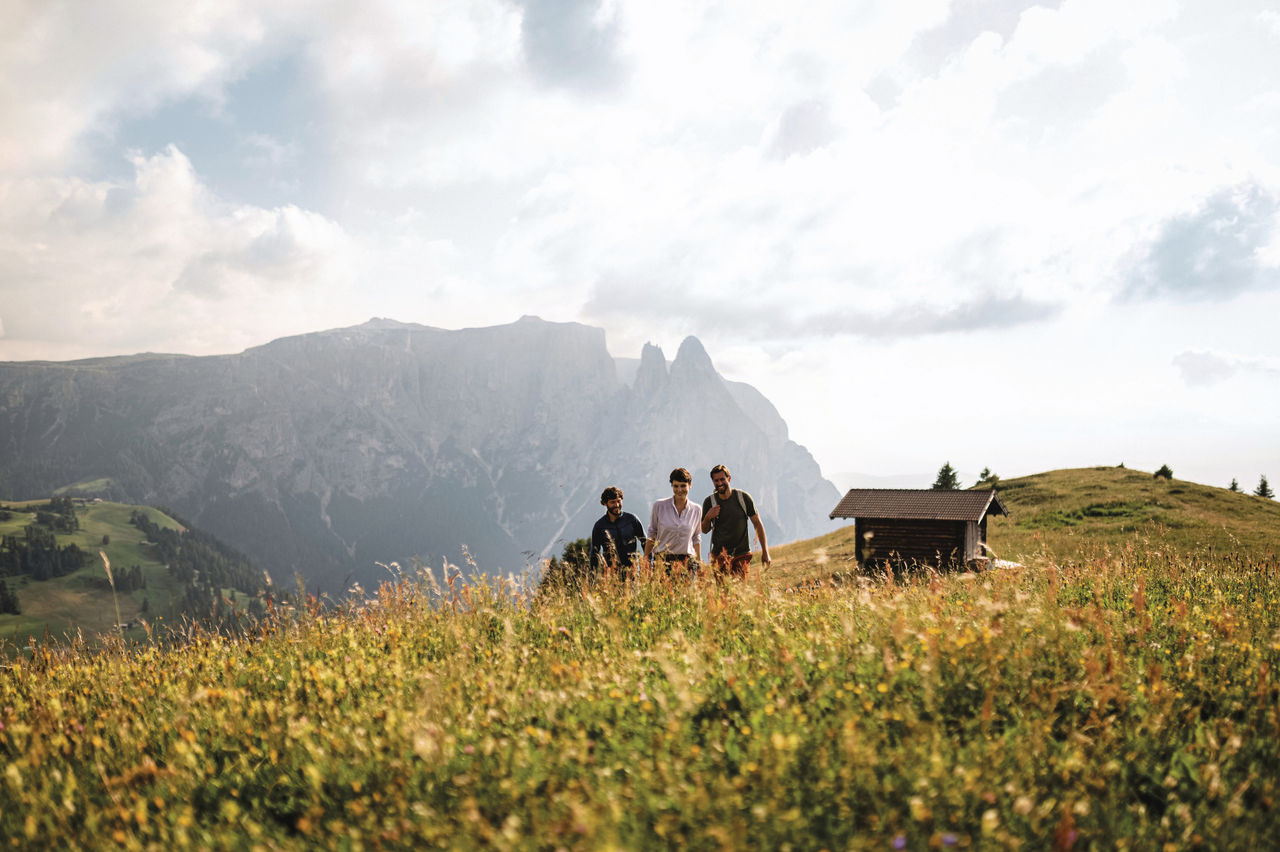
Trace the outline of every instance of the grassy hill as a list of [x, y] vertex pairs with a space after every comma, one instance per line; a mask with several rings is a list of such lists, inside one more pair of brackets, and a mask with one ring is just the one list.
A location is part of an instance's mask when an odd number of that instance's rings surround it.
[[[1280, 555], [1280, 502], [1181, 480], [1156, 479], [1149, 473], [1114, 466], [1058, 470], [999, 482], [996, 489], [1011, 515], [988, 519], [988, 545], [997, 558], [1031, 564], [1084, 559], [1125, 548], [1195, 550], [1252, 559]], [[786, 584], [830, 577], [850, 570], [854, 564], [854, 528], [851, 523], [832, 521], [833, 533], [771, 549], [774, 562], [770, 575]]]
[[[1132, 471], [1057, 471], [1011, 484], [1012, 522], [993, 533], [997, 546], [1025, 562], [986, 571], [803, 585], [796, 580], [838, 571], [848, 530], [778, 549], [778, 566], [744, 584], [646, 578], [545, 595], [502, 581], [443, 588], [415, 577], [339, 610], [281, 610], [271, 628], [239, 639], [213, 633], [175, 647], [42, 650], [0, 672], [0, 834], [20, 848], [222, 849], [407, 848], [494, 849], [1255, 849], [1280, 837], [1280, 562], [1264, 553], [1272, 508], [1227, 536], [1261, 543], [1222, 551], [1214, 544], [1227, 515], [1252, 516], [1245, 499], [1174, 483], [1148, 484]], [[1142, 501], [1122, 518], [1086, 508]], [[1057, 561], [1048, 555], [1073, 543], [1079, 548]]]
[[[138, 565], [146, 581], [146, 588], [113, 596], [100, 558], [94, 558], [87, 567], [66, 576], [40, 581], [21, 576], [4, 578], [19, 597], [23, 611], [18, 615], [0, 614], [0, 647], [26, 644], [28, 637], [63, 639], [81, 633], [88, 639], [115, 630], [117, 600], [122, 621], [136, 622], [145, 599], [153, 615], [163, 612], [180, 589], [152, 548], [144, 544], [143, 534], [129, 522], [131, 513], [140, 507], [119, 503], [90, 501], [76, 508], [81, 529], [73, 533], [56, 535], [58, 546], [74, 544], [94, 556], [104, 551], [116, 572]], [[0, 535], [22, 536], [23, 528], [34, 520], [34, 507], [48, 501], [4, 502], [14, 517], [0, 522]], [[176, 521], [155, 509], [145, 508], [155, 523], [166, 529], [183, 529]], [[143, 638], [142, 627], [132, 627], [125, 635], [130, 638]]]

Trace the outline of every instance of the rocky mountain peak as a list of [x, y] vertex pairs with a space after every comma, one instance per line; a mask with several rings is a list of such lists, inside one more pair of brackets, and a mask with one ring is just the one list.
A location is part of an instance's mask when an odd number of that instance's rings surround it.
[[681, 344], [671, 368], [673, 379], [677, 376], [686, 377], [718, 377], [710, 357], [699, 340], [693, 336], [687, 336]]
[[661, 348], [648, 343], [637, 360], [610, 357], [602, 328], [525, 317], [508, 325], [452, 331], [379, 318], [359, 326], [285, 338], [231, 356], [120, 358], [86, 365], [0, 364], [0, 445], [0, 478], [13, 500], [85, 482], [102, 483], [94, 494], [127, 502], [166, 505], [240, 549], [279, 577], [301, 572], [308, 582], [339, 593], [347, 576], [372, 589], [386, 574], [378, 565], [422, 559], [438, 569], [442, 557], [461, 565], [463, 545], [484, 572], [516, 572], [591, 532], [602, 486], [615, 483], [626, 490], [632, 511], [644, 517], [650, 501], [668, 495], [667, 472], [680, 465], [694, 470], [702, 490], [711, 464], [726, 462], [760, 507], [772, 541], [779, 543], [822, 532], [838, 494], [803, 448], [787, 440], [783, 421], [758, 391], [724, 382], [697, 338], [686, 338], [669, 368]]
[[665, 357], [661, 348], [650, 343], [646, 342], [642, 350], [639, 366], [632, 386], [635, 393], [640, 399], [651, 399], [664, 388], [668, 380], [668, 372]]

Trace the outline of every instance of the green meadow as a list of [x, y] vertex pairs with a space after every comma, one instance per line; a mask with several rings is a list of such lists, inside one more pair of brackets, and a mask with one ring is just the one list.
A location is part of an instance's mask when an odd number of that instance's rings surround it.
[[[0, 615], [0, 659], [4, 659], [3, 646], [24, 646], [31, 637], [46, 641], [66, 641], [79, 634], [92, 639], [115, 631], [117, 602], [122, 620], [133, 622], [140, 617], [143, 601], [147, 599], [153, 612], [162, 610], [179, 588], [151, 548], [146, 545], [140, 531], [129, 523], [131, 513], [137, 506], [103, 501], [76, 507], [80, 530], [56, 536], [59, 547], [74, 544], [94, 557], [85, 568], [65, 576], [37, 582], [24, 577], [5, 579], [18, 594], [23, 612], [19, 615]], [[146, 579], [146, 588], [113, 596], [99, 552], [105, 553], [116, 572], [137, 565]], [[33, 521], [35, 508], [48, 500], [3, 502], [13, 515], [9, 520], [0, 520], [0, 534], [22, 537], [24, 527]], [[164, 528], [181, 529], [177, 522], [157, 510], [147, 509], [154, 522]], [[146, 633], [140, 626], [124, 631], [127, 638], [142, 639]]]
[[741, 585], [647, 577], [552, 594], [521, 583], [459, 578], [445, 588], [413, 570], [366, 602], [282, 609], [252, 637], [197, 635], [184, 645], [44, 646], [0, 673], [0, 834], [13, 848], [476, 849], [1254, 849], [1280, 834], [1280, 618], [1279, 503], [1114, 469], [1054, 472], [1001, 484], [1013, 517], [991, 525], [990, 540], [1001, 566], [978, 572], [891, 574], [853, 570], [851, 529], [776, 549], [774, 566]]

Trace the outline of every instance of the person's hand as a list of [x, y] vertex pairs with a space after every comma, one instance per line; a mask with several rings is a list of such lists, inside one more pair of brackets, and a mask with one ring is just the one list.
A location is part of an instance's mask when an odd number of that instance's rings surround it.
[[714, 506], [704, 514], [704, 520], [714, 520], [720, 513], [721, 509], [719, 505]]
[[761, 558], [762, 563], [766, 567], [770, 566], [772, 561], [769, 553], [767, 549], [762, 551]]

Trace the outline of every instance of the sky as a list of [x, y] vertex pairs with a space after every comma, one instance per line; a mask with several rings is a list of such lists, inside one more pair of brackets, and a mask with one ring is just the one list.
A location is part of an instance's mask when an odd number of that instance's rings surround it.
[[507, 324], [526, 314], [602, 327], [614, 356], [635, 358], [649, 341], [672, 357], [687, 334], [700, 339], [723, 375], [761, 389], [838, 487], [872, 475], [927, 487], [944, 461], [971, 478], [985, 467], [1005, 478], [1061, 468], [1119, 464], [1219, 486], [1280, 479], [1280, 10], [1250, 0], [953, 0], [793, 2], [606, 0], [126, 1], [0, 0], [0, 360], [62, 360], [139, 352], [232, 353], [279, 337], [386, 318], [452, 329]]

